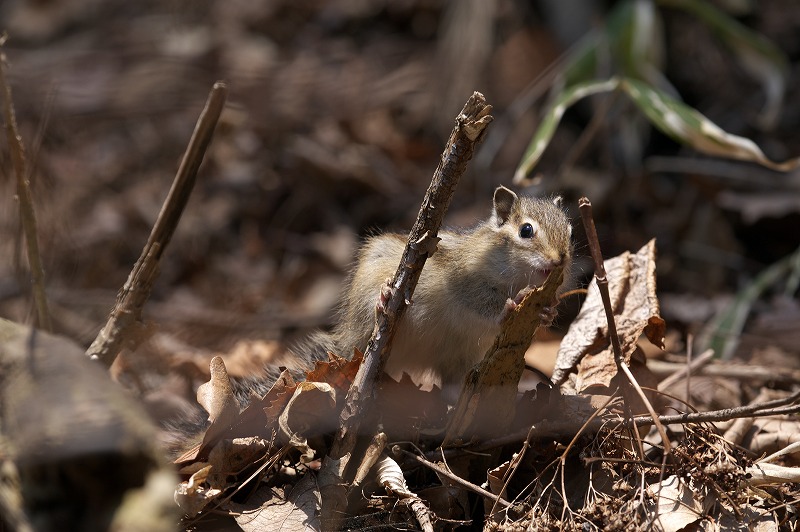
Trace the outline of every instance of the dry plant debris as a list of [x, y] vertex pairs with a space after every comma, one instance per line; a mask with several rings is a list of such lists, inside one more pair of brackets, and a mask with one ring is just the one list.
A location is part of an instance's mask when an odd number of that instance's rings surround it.
[[[350, 502], [351, 517], [340, 519], [336, 526], [356, 527], [372, 514], [372, 522], [440, 530], [469, 522], [476, 501], [464, 495], [471, 492], [480, 499], [488, 530], [618, 530], [647, 529], [676, 532], [690, 525], [702, 530], [726, 530], [738, 525], [773, 531], [797, 519], [790, 502], [797, 494], [795, 482], [800, 469], [773, 463], [789, 459], [794, 449], [758, 462], [752, 449], [738, 446], [724, 437], [715, 425], [681, 420], [681, 416], [660, 416], [670, 427], [671, 452], [665, 457], [661, 439], [640, 438], [609, 387], [610, 381], [583, 387], [578, 395], [561, 395], [558, 389], [545, 387], [516, 397], [510, 436], [492, 439], [486, 434], [466, 446], [441, 449], [448, 417], [437, 391], [421, 391], [408, 380], [394, 382], [387, 378], [381, 388], [391, 397], [410, 397], [405, 409], [382, 404], [376, 411], [386, 414], [386, 434], [366, 452], [358, 479], [361, 501]], [[258, 422], [226, 419], [227, 427], [272, 427], [270, 434], [252, 440], [239, 430], [236, 439], [217, 439], [214, 447], [204, 449], [207, 461], [182, 460], [183, 475], [190, 475], [178, 490], [186, 514], [209, 514], [209, 510], [230, 512], [244, 530], [267, 530], [281, 519], [291, 519], [292, 525], [325, 530], [326, 522], [319, 520], [321, 497], [316, 479], [320, 456], [326, 455], [333, 428], [323, 420], [335, 419], [359, 361], [349, 362], [334, 357], [330, 363], [320, 363], [301, 385], [280, 382], [263, 398], [255, 398], [243, 415], [259, 404]], [[638, 336], [658, 341], [665, 333], [655, 297], [652, 259], [655, 251], [653, 241], [636, 253], [607, 260], [626, 353], [637, 351], [643, 365], [636, 378], [646, 374], [646, 359], [633, 340]], [[800, 410], [796, 395], [772, 394], [759, 397], [749, 411], [753, 415], [783, 416]], [[782, 428], [760, 417], [755, 420], [763, 437], [796, 430], [796, 422], [786, 419]], [[596, 371], [591, 365], [577, 364], [577, 378], [589, 383]], [[246, 448], [249, 465], [238, 459], [222, 459], [219, 454], [240, 456]], [[392, 454], [377, 459], [388, 438]], [[474, 473], [481, 464], [492, 464], [487, 474]], [[719, 412], [717, 419], [731, 419], [736, 413]], [[215, 387], [224, 397], [230, 385]], [[646, 416], [634, 419], [639, 425], [649, 421]], [[603, 370], [615, 379], [614, 369]], [[791, 437], [779, 444], [786, 449]], [[596, 321], [592, 330], [603, 331]], [[423, 407], [439, 402], [440, 408]], [[297, 400], [285, 399], [291, 392]], [[220, 369], [212, 370], [213, 381]], [[480, 406], [480, 395], [472, 403]]]

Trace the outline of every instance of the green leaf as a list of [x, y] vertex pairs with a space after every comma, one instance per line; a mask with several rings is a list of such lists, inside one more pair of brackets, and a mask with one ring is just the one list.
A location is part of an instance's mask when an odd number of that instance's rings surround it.
[[752, 140], [726, 132], [698, 111], [644, 83], [633, 79], [621, 79], [619, 87], [628, 94], [653, 125], [676, 140], [706, 154], [757, 163], [774, 170], [787, 171], [800, 167], [800, 158], [794, 158], [778, 164], [768, 159], [761, 150]]
[[515, 173], [513, 183], [520, 183], [526, 178], [540, 159], [546, 148], [549, 144], [562, 117], [566, 110], [577, 101], [591, 95], [610, 91], [616, 89], [619, 83], [618, 78], [612, 78], [604, 81], [594, 81], [576, 84], [563, 91], [555, 100], [549, 110], [543, 118], [539, 127], [531, 140], [520, 164]]
[[651, 0], [637, 0], [619, 3], [607, 17], [606, 31], [614, 61], [618, 64], [616, 74], [645, 80], [653, 84], [652, 72], [660, 72], [664, 66], [665, 45], [663, 37], [663, 24], [659, 13]]
[[562, 86], [567, 87], [614, 74], [643, 79], [654, 84], [664, 79], [660, 73], [663, 68], [664, 56], [663, 21], [651, 0], [628, 0], [617, 4], [608, 15], [603, 26], [587, 34], [574, 48], [568, 56], [559, 79]]
[[795, 158], [779, 163], [769, 160], [752, 140], [726, 132], [698, 111], [645, 83], [635, 79], [614, 77], [607, 80], [598, 80], [577, 84], [563, 91], [554, 101], [533, 137], [514, 176], [514, 182], [518, 184], [524, 181], [541, 158], [567, 108], [586, 96], [620, 89], [626, 93], [654, 126], [677, 141], [690, 146], [700, 152], [710, 155], [757, 163], [776, 171], [790, 171], [800, 166], [800, 158]]
[[738, 293], [735, 298], [727, 307], [720, 311], [705, 329], [698, 340], [698, 345], [702, 351], [709, 348], [713, 349], [717, 357], [726, 360], [732, 357], [737, 346], [747, 318], [754, 303], [768, 290], [797, 274], [800, 266], [800, 248], [790, 255], [773, 264], [764, 270], [751, 282]]

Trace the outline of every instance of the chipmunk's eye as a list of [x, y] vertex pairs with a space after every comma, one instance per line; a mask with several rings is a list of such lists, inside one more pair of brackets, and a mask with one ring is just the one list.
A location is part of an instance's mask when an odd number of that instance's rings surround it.
[[532, 238], [534, 235], [534, 230], [532, 224], [528, 223], [525, 223], [520, 226], [519, 232], [520, 238]]

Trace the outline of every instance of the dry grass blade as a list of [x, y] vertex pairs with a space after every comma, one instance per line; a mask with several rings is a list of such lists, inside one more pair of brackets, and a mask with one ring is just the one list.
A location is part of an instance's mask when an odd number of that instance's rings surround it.
[[118, 295], [116, 304], [107, 322], [87, 351], [87, 356], [110, 366], [118, 354], [124, 342], [131, 340], [131, 334], [141, 315], [142, 308], [149, 297], [152, 286], [158, 275], [159, 261], [175, 230], [192, 191], [198, 170], [211, 139], [217, 122], [224, 106], [228, 90], [223, 82], [217, 82], [213, 86], [205, 107], [199, 118], [174, 181], [156, 222], [138, 260]]
[[[4, 115], [9, 146], [17, 183], [17, 192], [16, 197], [19, 203], [21, 223], [24, 233], [30, 270], [32, 289], [39, 327], [47, 331], [52, 331], [51, 317], [49, 313], [45, 291], [45, 277], [39, 249], [37, 224], [28, 175], [28, 170], [24, 145], [18, 131], [12, 97], [11, 88], [6, 79], [6, 57], [4, 53], [0, 53], [0, 81], [4, 94]], [[4, 42], [4, 36], [0, 41], [0, 47]]]

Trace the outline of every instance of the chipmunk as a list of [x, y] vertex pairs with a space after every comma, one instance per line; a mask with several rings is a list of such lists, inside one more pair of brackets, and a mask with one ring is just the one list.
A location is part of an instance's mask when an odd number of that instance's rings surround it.
[[[554, 267], [562, 265], [568, 267], [572, 257], [571, 225], [560, 205], [561, 198], [550, 200], [520, 197], [508, 188], [501, 186], [494, 191], [492, 215], [471, 230], [440, 231], [437, 251], [428, 257], [410, 304], [397, 327], [385, 371], [397, 380], [407, 372], [417, 384], [442, 386], [445, 398], [456, 399], [466, 373], [481, 359], [499, 331], [502, 321], [528, 287], [541, 285]], [[350, 357], [356, 348], [364, 350], [373, 330], [376, 308], [381, 288], [397, 269], [407, 239], [406, 235], [388, 233], [369, 238], [362, 247], [347, 281], [337, 313], [336, 325], [331, 333], [317, 333], [292, 350], [297, 370], [310, 369], [316, 360], [326, 360], [328, 351]], [[268, 367], [263, 375], [242, 380], [235, 384], [238, 399], [244, 405], [251, 392], [264, 395], [278, 374], [275, 368]]]
[[[454, 387], [457, 394], [468, 370], [481, 359], [499, 331], [501, 323], [519, 293], [527, 287], [541, 285], [551, 270], [560, 265], [568, 266], [572, 257], [571, 224], [560, 206], [561, 198], [550, 200], [521, 197], [502, 185], [494, 191], [492, 215], [472, 230], [440, 231], [437, 251], [427, 259], [409, 307], [397, 327], [385, 371], [397, 380], [406, 372], [417, 382], [439, 384], [445, 391]], [[337, 323], [328, 340], [328, 348], [342, 355], [352, 354], [354, 347], [364, 350], [373, 329], [375, 307], [380, 286], [395, 273], [408, 236], [400, 234], [383, 234], [368, 239], [359, 252], [355, 266], [349, 277], [339, 309]]]

